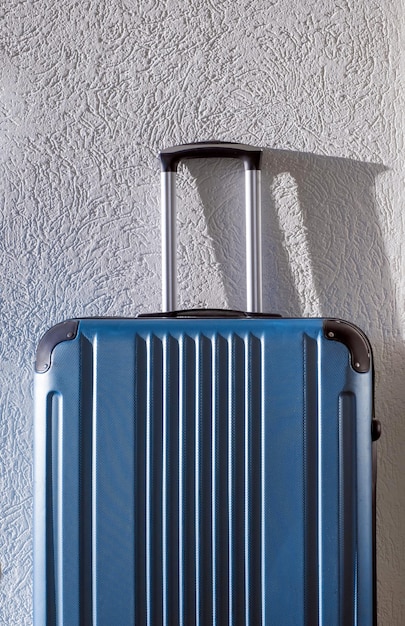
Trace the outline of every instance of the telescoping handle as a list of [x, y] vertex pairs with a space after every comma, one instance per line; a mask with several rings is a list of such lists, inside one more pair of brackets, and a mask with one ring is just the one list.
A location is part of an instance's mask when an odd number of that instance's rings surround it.
[[247, 312], [262, 312], [262, 272], [260, 172], [262, 149], [242, 144], [221, 142], [201, 142], [199, 143], [176, 146], [162, 150], [160, 154], [161, 167], [162, 243], [162, 308], [164, 312], [176, 310], [177, 298], [176, 215], [176, 178], [177, 168], [181, 160], [192, 158], [234, 158], [243, 162], [245, 171], [246, 240]]

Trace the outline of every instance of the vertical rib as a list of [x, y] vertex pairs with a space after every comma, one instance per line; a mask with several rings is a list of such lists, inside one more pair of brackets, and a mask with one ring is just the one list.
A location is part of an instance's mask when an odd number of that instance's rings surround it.
[[147, 372], [146, 405], [146, 461], [145, 465], [146, 491], [146, 501], [145, 505], [146, 526], [145, 530], [146, 558], [146, 618], [147, 626], [152, 626], [152, 592], [151, 588], [152, 582], [152, 548], [151, 525], [151, 450], [151, 431], [152, 409], [151, 405], [153, 390], [152, 386], [151, 347], [151, 338], [148, 336], [147, 345]]
[[136, 474], [134, 483], [136, 488], [135, 497], [135, 586], [135, 610], [136, 624], [143, 626], [147, 623], [147, 616], [148, 612], [147, 599], [150, 595], [150, 589], [148, 589], [147, 560], [147, 535], [149, 527], [147, 521], [148, 499], [146, 493], [148, 488], [147, 469], [148, 457], [147, 450], [150, 440], [150, 431], [147, 436], [148, 426], [148, 410], [150, 394], [148, 382], [148, 375], [149, 367], [148, 363], [150, 351], [145, 340], [137, 334], [135, 349], [136, 358], [135, 373], [136, 397], [135, 446], [135, 461], [134, 465]]
[[200, 378], [201, 344], [197, 339], [196, 344], [195, 393], [195, 483], [194, 487], [195, 501], [195, 582], [196, 604], [196, 626], [199, 626], [200, 622], [201, 597], [200, 590], [200, 571], [199, 567], [200, 555], [200, 527], [199, 523], [200, 513], [200, 500], [199, 496], [200, 484], [200, 420], [201, 384]]
[[182, 453], [182, 484], [180, 496], [181, 503], [182, 549], [180, 557], [183, 575], [181, 615], [185, 626], [195, 624], [197, 610], [196, 605], [196, 533], [195, 528], [196, 516], [195, 475], [196, 459], [195, 455], [196, 445], [196, 394], [197, 390], [196, 373], [197, 352], [196, 343], [192, 338], [186, 335], [183, 342], [182, 358], [183, 362], [182, 376], [183, 382], [182, 405], [182, 429], [183, 433], [181, 445]]
[[163, 446], [162, 437], [162, 406], [163, 402], [162, 393], [163, 357], [161, 340], [154, 336], [150, 336], [147, 341], [148, 359], [147, 403], [146, 444], [146, 573], [147, 577], [146, 584], [147, 624], [149, 626], [162, 622], [162, 606], [163, 602], [162, 591], [163, 570], [162, 565], [162, 503], [161, 499], [162, 487], [162, 450]]
[[55, 494], [54, 503], [56, 510], [56, 526], [59, 530], [58, 534], [55, 540], [57, 546], [56, 561], [57, 566], [56, 571], [57, 588], [56, 588], [58, 600], [57, 607], [57, 621], [62, 624], [64, 613], [64, 579], [63, 575], [64, 549], [65, 541], [63, 519], [64, 515], [63, 504], [64, 480], [63, 463], [63, 451], [64, 419], [62, 407], [62, 397], [56, 392], [53, 396], [53, 414], [55, 418], [54, 423], [55, 448], [56, 453], [55, 464], [55, 485], [58, 492]]
[[169, 429], [168, 425], [169, 397], [169, 380], [170, 372], [168, 367], [169, 355], [168, 343], [169, 337], [166, 335], [163, 340], [163, 390], [162, 439], [162, 566], [163, 570], [162, 585], [163, 619], [163, 626], [168, 626], [168, 571], [168, 507], [167, 494], [169, 486], [167, 482], [169, 473], [168, 468], [168, 447]]
[[265, 454], [266, 450], [265, 441], [266, 428], [265, 399], [265, 371], [266, 367], [264, 350], [262, 350], [260, 366], [260, 380], [261, 384], [260, 397], [261, 401], [260, 420], [260, 510], [260, 573], [261, 577], [260, 592], [260, 600], [262, 615], [262, 625], [268, 624], [266, 595], [265, 556], [265, 535], [266, 525], [265, 512], [266, 508], [265, 493], [266, 476], [265, 467]]
[[185, 393], [186, 389], [185, 382], [185, 376], [186, 372], [185, 365], [186, 361], [185, 356], [185, 344], [187, 339], [181, 335], [179, 342], [179, 419], [178, 442], [179, 455], [178, 464], [178, 487], [179, 491], [178, 504], [178, 577], [179, 583], [178, 592], [179, 614], [179, 626], [185, 626], [184, 603], [185, 598], [184, 593], [185, 578], [184, 575], [184, 516], [185, 511], [184, 506], [184, 468], [185, 446], [185, 430], [184, 426], [185, 412]]
[[305, 335], [303, 348], [304, 364], [304, 418], [303, 422], [304, 488], [304, 518], [305, 522], [304, 567], [304, 576], [305, 584], [304, 597], [305, 625], [312, 626], [318, 625], [319, 603], [319, 574], [317, 556], [320, 549], [318, 539], [318, 475], [318, 416], [319, 410], [317, 389], [318, 365], [317, 367], [318, 351], [316, 340]]
[[93, 480], [95, 475], [93, 453], [95, 449], [95, 437], [96, 429], [93, 423], [97, 411], [95, 389], [97, 378], [97, 339], [92, 343], [81, 335], [81, 366], [82, 370], [80, 379], [81, 383], [80, 394], [80, 422], [81, 436], [79, 442], [79, 466], [80, 480], [79, 489], [80, 533], [79, 543], [80, 557], [80, 623], [91, 623], [93, 612], [93, 606], [96, 607], [96, 602], [93, 602], [95, 580], [93, 580], [93, 538], [96, 534], [93, 530], [93, 521], [96, 517], [93, 513], [93, 506], [96, 502]]
[[316, 371], [316, 392], [318, 400], [317, 421], [318, 444], [317, 467], [317, 483], [318, 487], [317, 500], [317, 505], [318, 553], [318, 571], [317, 575], [318, 583], [318, 622], [319, 626], [324, 626], [323, 603], [322, 599], [324, 594], [323, 589], [323, 522], [322, 516], [323, 508], [322, 494], [323, 492], [323, 481], [322, 466], [323, 444], [322, 413], [319, 399], [322, 397], [322, 380], [321, 376], [322, 368], [322, 352], [319, 345], [317, 346], [318, 356], [318, 367]]
[[259, 626], [262, 622], [261, 597], [261, 528], [261, 506], [262, 492], [261, 488], [262, 456], [262, 413], [264, 404], [262, 396], [262, 374], [263, 368], [262, 357], [262, 344], [260, 339], [250, 334], [249, 341], [249, 360], [248, 375], [249, 397], [249, 468], [248, 479], [249, 489], [248, 510], [249, 530], [248, 534], [249, 552], [249, 566], [247, 572], [249, 591], [247, 603], [248, 607], [249, 626]]
[[196, 529], [196, 611], [197, 617], [196, 624], [210, 624], [212, 617], [212, 561], [210, 554], [212, 543], [211, 488], [212, 483], [211, 474], [212, 465], [211, 454], [212, 386], [212, 347], [211, 340], [201, 334], [197, 341], [196, 360], [197, 366], [196, 389], [196, 445], [195, 449], [196, 459], [195, 465]]
[[354, 394], [348, 392], [340, 394], [339, 400], [339, 542], [340, 546], [339, 565], [339, 578], [341, 582], [340, 597], [340, 623], [350, 626], [354, 626], [357, 622], [356, 615], [353, 609], [353, 596], [357, 598], [356, 587], [356, 571], [352, 564], [356, 562], [355, 546], [357, 542], [355, 484], [356, 486], [356, 440], [355, 423], [356, 407]]
[[163, 573], [162, 588], [163, 610], [163, 625], [179, 624], [178, 585], [178, 506], [179, 494], [177, 477], [179, 460], [178, 435], [179, 401], [179, 382], [178, 369], [179, 363], [178, 342], [169, 334], [163, 341], [163, 438], [162, 445], [163, 449], [162, 460], [162, 551]]
[[250, 403], [251, 381], [249, 381], [250, 355], [250, 344], [249, 337], [245, 337], [245, 343], [244, 347], [245, 353], [244, 382], [244, 392], [245, 396], [244, 401], [244, 568], [245, 622], [246, 626], [250, 624], [250, 597], [249, 593], [250, 575], [250, 509], [251, 505], [250, 474], [250, 421], [251, 417], [250, 412]]
[[234, 585], [233, 560], [234, 553], [233, 522], [233, 487], [232, 483], [233, 471], [233, 457], [232, 453], [233, 443], [233, 421], [234, 407], [233, 382], [232, 370], [233, 362], [233, 345], [232, 338], [230, 338], [228, 348], [228, 386], [229, 390], [228, 413], [228, 448], [227, 452], [228, 470], [228, 542], [228, 578], [229, 582], [228, 591], [228, 604], [229, 624], [233, 624], [233, 600], [232, 596]]
[[228, 468], [228, 440], [229, 426], [227, 417], [230, 400], [230, 391], [228, 366], [230, 350], [229, 340], [219, 335], [216, 339], [216, 355], [215, 360], [216, 364], [215, 379], [217, 389], [215, 395], [215, 424], [216, 460], [215, 483], [216, 487], [215, 512], [215, 543], [214, 547], [216, 556], [215, 561], [215, 579], [216, 587], [215, 610], [216, 625], [221, 626], [229, 623], [229, 605], [228, 598], [230, 594], [229, 564], [230, 542], [228, 506], [229, 495], [228, 490], [229, 479]]
[[245, 548], [245, 515], [244, 511], [245, 497], [245, 444], [244, 440], [245, 432], [245, 364], [246, 356], [244, 338], [234, 334], [232, 341], [232, 358], [230, 370], [231, 376], [231, 391], [232, 401], [230, 415], [229, 457], [231, 461], [229, 478], [230, 482], [230, 501], [229, 505], [230, 519], [230, 574], [231, 580], [230, 587], [231, 611], [230, 620], [231, 624], [244, 624], [245, 618], [245, 560], [244, 556]]
[[216, 522], [218, 502], [217, 499], [217, 447], [217, 423], [218, 415], [216, 411], [217, 407], [218, 382], [217, 353], [217, 342], [214, 336], [212, 343], [212, 364], [211, 369], [212, 373], [211, 418], [211, 513], [212, 535], [211, 549], [212, 585], [212, 623], [216, 625], [217, 621], [217, 553], [216, 549], [217, 541], [217, 526]]
[[54, 490], [57, 477], [55, 473], [55, 449], [54, 445], [55, 441], [55, 429], [57, 429], [59, 404], [57, 395], [54, 391], [47, 395], [46, 401], [45, 440], [45, 451], [46, 457], [45, 468], [46, 490], [44, 506], [45, 514], [45, 524], [47, 537], [45, 558], [46, 588], [46, 626], [56, 623], [57, 615], [58, 595], [56, 585], [56, 572], [55, 563], [56, 559], [57, 539], [56, 534], [57, 520], [54, 519], [55, 503], [57, 495]]

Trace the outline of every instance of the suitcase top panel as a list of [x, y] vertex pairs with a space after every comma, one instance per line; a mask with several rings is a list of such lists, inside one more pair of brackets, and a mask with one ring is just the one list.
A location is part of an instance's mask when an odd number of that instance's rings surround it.
[[297, 335], [307, 335], [315, 338], [322, 337], [329, 341], [335, 341], [343, 344], [349, 349], [351, 368], [360, 373], [368, 373], [372, 366], [372, 353], [370, 344], [365, 334], [352, 323], [337, 319], [327, 318], [283, 318], [271, 316], [240, 313], [238, 317], [228, 315], [219, 317], [208, 317], [210, 312], [205, 311], [202, 317], [200, 312], [178, 312], [175, 317], [160, 316], [156, 317], [149, 316], [134, 318], [86, 318], [66, 321], [54, 326], [45, 333], [38, 345], [35, 367], [36, 373], [45, 373], [50, 369], [53, 350], [59, 343], [74, 340], [81, 334], [91, 337], [98, 335], [130, 338], [137, 334], [153, 333], [161, 338], [169, 334], [178, 337], [184, 334], [195, 336], [202, 334], [210, 336], [221, 334], [225, 336], [234, 333], [251, 333], [268, 338], [269, 341], [284, 342]]

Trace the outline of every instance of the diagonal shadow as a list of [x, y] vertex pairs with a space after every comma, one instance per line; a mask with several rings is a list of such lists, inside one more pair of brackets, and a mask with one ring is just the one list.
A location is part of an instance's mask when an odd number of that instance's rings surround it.
[[[209, 235], [214, 245], [215, 259], [219, 266], [228, 307], [237, 310], [246, 310], [245, 226], [244, 183], [243, 167], [235, 160], [213, 160], [208, 164], [200, 159], [187, 161], [187, 167], [195, 181], [202, 204]], [[278, 219], [268, 185], [262, 183], [262, 206], [270, 209], [262, 212], [263, 250], [263, 300], [264, 310], [289, 315], [292, 311], [299, 312], [299, 302], [289, 264], [288, 256], [280, 236]]]
[[[316, 314], [352, 317], [370, 324], [368, 309], [379, 308], [378, 301], [388, 303], [393, 293], [391, 276], [384, 252], [384, 247], [376, 211], [374, 181], [386, 168], [381, 165], [295, 152], [276, 150], [265, 150], [263, 157], [262, 181], [263, 280], [264, 310], [291, 316], [304, 315], [306, 307], [299, 295], [300, 281], [309, 280], [316, 295]], [[197, 160], [188, 162], [187, 166], [196, 181], [199, 195], [202, 201], [209, 234], [214, 244], [216, 259], [221, 269], [223, 283], [229, 307], [245, 309], [244, 181], [239, 164], [233, 161], [215, 160], [209, 164]], [[297, 266], [305, 262], [307, 272], [299, 272]], [[290, 221], [290, 233], [284, 229]], [[294, 213], [294, 219], [287, 213], [291, 209]]]

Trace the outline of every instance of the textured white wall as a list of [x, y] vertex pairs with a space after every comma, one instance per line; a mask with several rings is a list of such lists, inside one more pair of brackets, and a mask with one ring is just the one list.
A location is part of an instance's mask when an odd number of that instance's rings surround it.
[[[159, 167], [155, 156], [161, 146], [211, 138], [257, 144], [266, 148], [263, 171], [265, 308], [291, 315], [334, 315], [354, 320], [368, 332], [374, 346], [377, 372], [377, 415], [385, 427], [379, 449], [378, 540], [380, 625], [405, 625], [405, 453], [404, 314], [405, 280], [403, 269], [405, 230], [403, 214], [405, 93], [401, 63], [405, 9], [402, 0], [348, 0], [292, 3], [286, 0], [66, 0], [11, 0], [2, 3], [1, 44], [2, 95], [0, 124], [1, 140], [0, 266], [1, 446], [0, 623], [10, 625], [31, 624], [32, 395], [31, 384], [35, 346], [41, 334], [54, 323], [71, 316], [129, 315], [160, 309], [159, 256]], [[211, 185], [207, 165], [194, 162], [179, 175], [180, 272], [181, 304], [244, 306], [243, 265], [242, 187], [235, 164], [216, 163]]]

